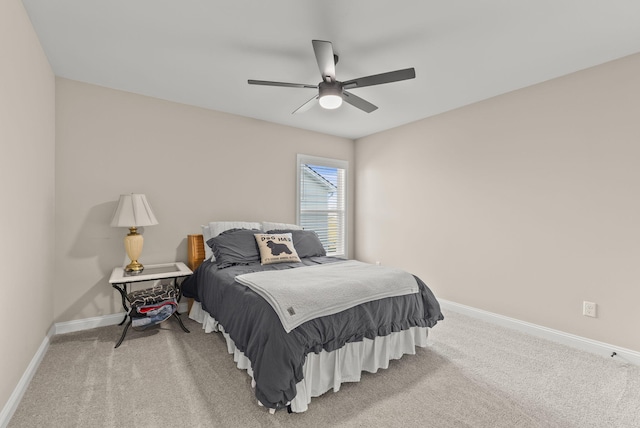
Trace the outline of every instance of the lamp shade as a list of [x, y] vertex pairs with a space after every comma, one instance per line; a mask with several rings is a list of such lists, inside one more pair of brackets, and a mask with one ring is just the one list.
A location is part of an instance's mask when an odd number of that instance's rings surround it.
[[157, 225], [158, 223], [144, 194], [124, 194], [120, 196], [118, 206], [111, 222], [111, 227], [135, 227]]

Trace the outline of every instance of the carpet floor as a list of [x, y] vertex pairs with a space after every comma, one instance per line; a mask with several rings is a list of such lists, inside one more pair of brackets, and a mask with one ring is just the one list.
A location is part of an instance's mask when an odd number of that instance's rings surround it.
[[173, 319], [144, 331], [130, 331], [120, 348], [113, 349], [122, 327], [112, 326], [55, 336], [8, 426], [12, 428], [27, 427], [322, 427], [391, 427], [414, 426], [463, 427], [640, 427], [640, 368], [617, 359], [601, 357], [448, 311], [445, 319], [430, 331], [430, 345], [391, 363], [389, 368], [374, 374], [364, 373], [360, 383], [344, 384], [338, 392], [330, 392], [312, 400], [307, 413], [295, 414], [279, 411], [272, 415], [256, 403], [248, 374], [236, 367], [220, 334], [205, 334], [198, 324], [182, 316], [191, 333], [184, 333]]

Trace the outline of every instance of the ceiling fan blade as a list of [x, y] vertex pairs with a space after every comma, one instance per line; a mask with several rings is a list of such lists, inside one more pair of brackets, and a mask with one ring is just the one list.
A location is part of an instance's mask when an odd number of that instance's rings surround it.
[[375, 111], [378, 107], [363, 99], [353, 94], [343, 90], [343, 100], [348, 103], [368, 113]]
[[350, 89], [363, 87], [382, 84], [405, 80], [415, 78], [415, 68], [408, 68], [406, 69], [383, 73], [375, 75], [367, 76], [343, 82], [343, 88]]
[[292, 112], [292, 114], [302, 113], [305, 112], [315, 105], [315, 100], [319, 97], [316, 95]]
[[323, 81], [327, 81], [327, 77], [331, 81], [335, 81], [335, 63], [334, 54], [331, 42], [318, 40], [312, 40], [313, 47], [318, 65]]
[[308, 88], [317, 89], [318, 87], [317, 85], [301, 84], [294, 83], [276, 82], [271, 81], [253, 80], [249, 79], [247, 83], [255, 85], [276, 86], [282, 87], [303, 88]]

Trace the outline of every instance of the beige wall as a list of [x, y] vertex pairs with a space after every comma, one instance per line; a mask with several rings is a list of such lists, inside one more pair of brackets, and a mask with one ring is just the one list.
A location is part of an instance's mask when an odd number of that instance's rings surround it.
[[55, 123], [54, 100], [55, 93], [54, 76], [20, 0], [7, 0], [0, 2], [0, 154], [0, 237], [0, 261], [2, 268], [1, 294], [7, 299], [0, 313], [0, 410], [4, 407], [21, 377], [49, 330], [53, 319], [52, 289], [54, 236], [54, 177]]
[[[120, 312], [120, 303], [107, 281], [111, 268], [124, 262], [122, 238], [127, 231], [108, 227], [119, 193], [145, 192], [161, 224], [144, 229], [146, 244], [141, 261], [146, 264], [185, 259], [185, 235], [199, 232], [198, 224], [220, 219], [295, 221], [295, 154], [301, 153], [349, 160], [357, 183], [350, 190], [351, 200], [356, 192], [357, 238], [354, 242], [354, 218], [349, 219], [350, 242], [357, 258], [402, 267], [421, 276], [440, 297], [531, 322], [640, 351], [639, 322], [640, 233], [639, 170], [640, 54], [353, 142], [349, 140], [55, 78], [19, 0], [0, 1], [0, 50], [3, 54], [0, 70], [0, 186], [2, 199], [0, 256], [4, 273], [1, 291], [29, 305], [8, 305], [0, 312], [1, 342], [6, 345], [0, 355], [0, 406], [4, 406], [53, 321], [60, 322]], [[599, 317], [593, 320], [580, 315], [582, 299], [599, 303]]]
[[216, 220], [239, 220], [295, 222], [296, 153], [344, 159], [353, 164], [353, 141], [119, 91], [59, 78], [56, 82], [56, 240], [55, 321], [59, 322], [116, 313], [122, 310], [119, 298], [107, 282], [113, 267], [123, 263], [125, 256], [122, 240], [128, 230], [108, 227], [119, 195], [130, 192], [145, 193], [160, 224], [144, 229], [145, 245], [140, 262], [148, 264], [186, 259], [186, 235], [200, 232], [199, 224]]
[[[640, 351], [640, 220], [640, 58], [638, 54], [356, 141], [356, 257], [368, 261], [381, 260], [383, 264], [399, 266], [419, 275], [442, 298], [600, 341]], [[598, 319], [588, 318], [581, 315], [583, 299], [598, 303]]]

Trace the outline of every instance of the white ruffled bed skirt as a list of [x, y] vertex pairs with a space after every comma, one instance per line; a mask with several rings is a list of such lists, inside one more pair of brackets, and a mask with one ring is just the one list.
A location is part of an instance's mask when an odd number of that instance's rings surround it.
[[[303, 367], [304, 379], [296, 385], [297, 395], [290, 404], [293, 412], [305, 412], [312, 397], [317, 397], [332, 389], [337, 392], [343, 382], [359, 382], [363, 371], [374, 373], [380, 368], [387, 369], [390, 360], [399, 359], [405, 354], [415, 354], [415, 346], [427, 347], [428, 327], [412, 327], [410, 329], [374, 339], [365, 339], [360, 342], [347, 343], [344, 347], [331, 352], [323, 351], [317, 354], [309, 353]], [[238, 368], [247, 370], [248, 374], [253, 378], [250, 360], [240, 351], [236, 348], [234, 343], [221, 325], [205, 311], [201, 307], [200, 303], [194, 302], [189, 317], [201, 324], [206, 333], [215, 332], [221, 332], [226, 340], [228, 352], [234, 355], [234, 360]]]

